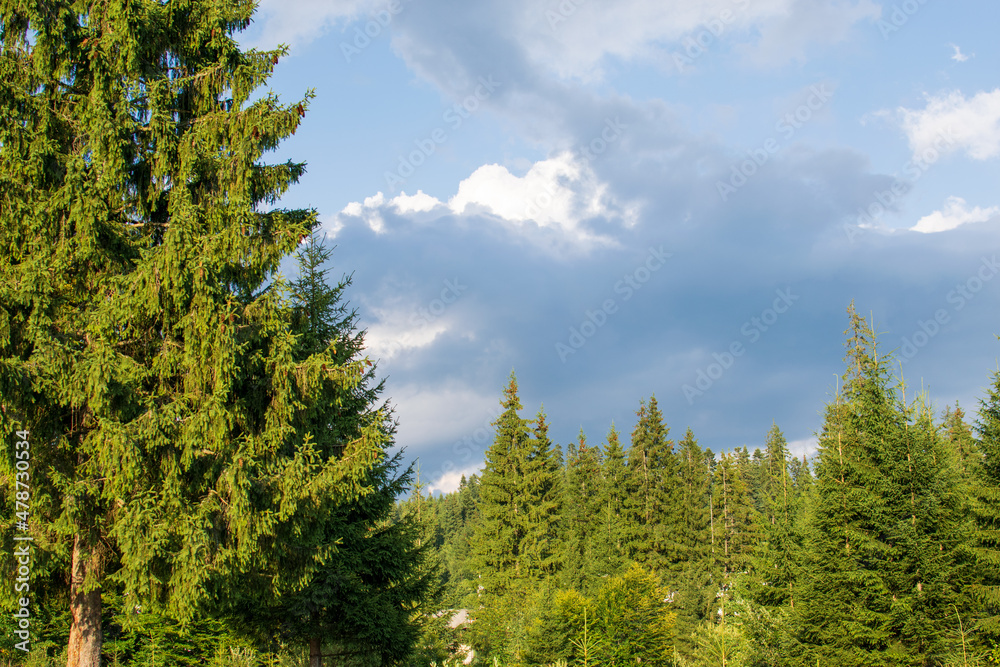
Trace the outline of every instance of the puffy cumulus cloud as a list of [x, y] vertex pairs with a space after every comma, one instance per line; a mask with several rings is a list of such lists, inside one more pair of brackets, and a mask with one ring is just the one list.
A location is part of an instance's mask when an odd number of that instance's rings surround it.
[[964, 198], [952, 196], [948, 198], [942, 210], [936, 211], [920, 219], [912, 229], [917, 232], [928, 233], [947, 231], [968, 223], [984, 222], [998, 215], [1000, 208], [996, 206], [987, 208], [977, 207], [969, 209]]
[[406, 195], [405, 192], [393, 199], [393, 205], [398, 213], [424, 213], [432, 211], [438, 207], [442, 206], [442, 203], [434, 197], [419, 190], [416, 194], [411, 196]]
[[494, 164], [481, 167], [459, 185], [458, 192], [449, 202], [450, 208], [458, 214], [473, 210], [486, 211], [509, 222], [517, 224], [532, 222], [543, 227], [556, 227], [580, 241], [593, 241], [597, 238], [583, 228], [583, 222], [594, 217], [620, 221], [624, 226], [631, 226], [637, 221], [638, 205], [621, 203], [610, 193], [607, 185], [599, 181], [585, 160], [568, 153], [563, 153], [552, 158], [535, 163], [523, 177], [516, 176], [500, 165]]
[[[384, 230], [385, 223], [381, 213], [382, 208], [386, 205], [386, 198], [382, 192], [377, 192], [375, 195], [365, 198], [363, 202], [351, 202], [341, 211], [342, 215], [361, 219], [374, 231], [380, 233]], [[342, 226], [338, 218], [328, 230], [334, 237]], [[404, 195], [404, 206], [407, 200]]]
[[901, 125], [909, 140], [914, 156], [919, 157], [937, 150], [953, 151], [964, 150], [972, 159], [985, 160], [1000, 156], [1000, 87], [990, 92], [980, 92], [968, 99], [959, 90], [927, 97], [927, 106], [922, 109], [898, 108]]
[[[595, 232], [590, 226], [591, 221], [597, 220], [627, 228], [636, 224], [640, 209], [636, 202], [623, 202], [611, 192], [609, 186], [598, 179], [586, 159], [566, 152], [532, 165], [523, 176], [517, 176], [501, 165], [491, 164], [480, 167], [460, 183], [456, 194], [446, 203], [419, 190], [415, 195], [401, 194], [388, 200], [381, 192], [360, 202], [352, 202], [345, 206], [329, 228], [334, 234], [341, 229], [346, 218], [360, 219], [379, 234], [385, 231], [385, 212], [406, 216], [421, 215], [431, 218], [450, 215], [498, 221], [516, 234], [524, 231], [529, 238], [549, 246], [585, 248], [598, 244], [614, 244], [613, 237]], [[549, 233], [537, 234], [538, 229]]]

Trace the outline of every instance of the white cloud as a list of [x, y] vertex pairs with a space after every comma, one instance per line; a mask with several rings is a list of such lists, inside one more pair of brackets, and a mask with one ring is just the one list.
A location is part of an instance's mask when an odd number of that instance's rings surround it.
[[[403, 352], [429, 346], [440, 335], [449, 330], [446, 322], [441, 321], [415, 326], [410, 322], [402, 323], [399, 318], [391, 317], [388, 322], [384, 321], [368, 326], [365, 339], [366, 345], [366, 353], [377, 359], [389, 361]], [[387, 317], [385, 309], [369, 305], [368, 310], [371, 316], [378, 318]]]
[[[682, 40], [701, 37], [708, 51], [718, 47], [718, 42], [760, 38], [759, 61], [784, 62], [801, 57], [809, 44], [830, 44], [842, 40], [852, 25], [861, 20], [878, 18], [880, 7], [870, 0], [675, 0], [667, 4], [645, 0], [623, 0], [613, 3], [597, 3], [575, 0], [536, 2], [532, 0], [496, 0], [484, 2], [479, 14], [496, 16], [497, 27], [518, 43], [530, 59], [563, 77], [600, 78], [601, 62], [609, 57], [627, 60], [658, 58], [673, 63], [672, 52], [683, 52]], [[282, 42], [298, 47], [317, 39], [337, 24], [386, 10], [390, 0], [262, 0], [249, 38], [252, 45], [268, 49]], [[427, 48], [422, 39], [411, 34], [396, 44], [421, 50]], [[450, 10], [427, 0], [421, 10], [433, 14]]]
[[949, 45], [954, 49], [954, 53], [950, 58], [958, 62], [965, 62], [969, 60], [970, 56], [962, 53], [960, 47], [954, 44]]
[[881, 6], [870, 0], [799, 0], [788, 3], [788, 7], [772, 16], [762, 17], [759, 42], [740, 47], [758, 65], [779, 65], [793, 60], [804, 62], [810, 49], [818, 45], [832, 45], [846, 40], [854, 25], [864, 20], [875, 21], [881, 16]]
[[498, 218], [515, 230], [527, 225], [556, 231], [563, 241], [574, 245], [613, 244], [612, 240], [588, 230], [584, 222], [598, 218], [616, 222], [625, 228], [635, 225], [639, 214], [639, 207], [636, 203], [621, 202], [611, 193], [607, 184], [600, 182], [585, 159], [575, 157], [569, 153], [562, 153], [552, 158], [534, 163], [524, 176], [516, 176], [501, 165], [491, 164], [480, 167], [459, 184], [457, 193], [446, 203], [421, 191], [411, 196], [404, 193], [389, 200], [381, 191], [361, 202], [351, 202], [342, 210], [330, 231], [334, 234], [343, 226], [343, 217], [360, 218], [379, 234], [385, 230], [384, 212], [390, 209], [398, 214], [427, 213], [449, 213], [460, 216], [486, 215]]
[[990, 92], [983, 91], [968, 99], [958, 90], [937, 96], [928, 96], [926, 107], [920, 111], [903, 108], [898, 109], [902, 127], [908, 137], [914, 156], [919, 158], [926, 152], [963, 150], [973, 159], [984, 160], [1000, 156], [1000, 87]]
[[595, 240], [593, 236], [580, 229], [580, 223], [584, 220], [597, 217], [616, 219], [628, 227], [636, 222], [638, 211], [635, 205], [622, 205], [610, 194], [606, 184], [600, 183], [587, 162], [568, 153], [563, 153], [552, 158], [535, 163], [522, 178], [513, 175], [505, 167], [495, 164], [482, 166], [460, 184], [457, 193], [449, 202], [451, 209], [459, 214], [475, 209], [485, 210], [512, 223], [532, 222], [542, 227], [557, 227], [581, 240]]
[[[342, 215], [361, 218], [374, 231], [381, 234], [384, 230], [384, 221], [381, 212], [386, 203], [385, 195], [378, 191], [375, 195], [365, 198], [364, 203], [350, 202], [342, 211]], [[334, 237], [342, 225], [338, 223], [329, 231]], [[403, 192], [400, 197], [405, 203], [408, 199]]]
[[427, 492], [434, 493], [440, 492], [446, 494], [454, 492], [459, 488], [462, 477], [469, 479], [472, 475], [482, 473], [483, 465], [470, 466], [459, 470], [450, 471], [442, 474], [427, 486]]
[[594, 3], [581, 0], [563, 0], [563, 2], [529, 3], [523, 11], [518, 33], [531, 59], [550, 67], [560, 76], [587, 79], [600, 74], [600, 63], [608, 56], [624, 60], [659, 58], [676, 68], [676, 54], [695, 63], [703, 53], [722, 48], [719, 43], [760, 38], [749, 50], [756, 60], [768, 63], [783, 62], [803, 57], [807, 45], [835, 43], [843, 39], [852, 25], [863, 19], [877, 19], [881, 8], [871, 0], [676, 0], [668, 3], [628, 0], [612, 3]]
[[424, 213], [429, 212], [438, 207], [444, 205], [438, 199], [423, 192], [419, 189], [416, 194], [411, 196], [407, 196], [404, 191], [398, 196], [393, 199], [392, 202], [397, 212], [401, 214], [412, 213]]
[[411, 351], [431, 346], [438, 337], [459, 325], [453, 305], [463, 290], [454, 294], [447, 304], [442, 301], [438, 304], [433, 299], [429, 302], [416, 283], [390, 274], [382, 279], [376, 291], [363, 298], [365, 317], [365, 344], [368, 354], [384, 363], [393, 361]]
[[797, 458], [801, 458], [802, 456], [811, 457], [817, 453], [818, 441], [816, 437], [810, 437], [804, 439], [794, 440], [787, 443], [789, 453]]
[[995, 206], [987, 208], [976, 207], [970, 210], [963, 198], [953, 196], [948, 198], [942, 210], [936, 211], [920, 219], [911, 230], [924, 233], [930, 233], [950, 230], [967, 223], [985, 222], [1000, 213], [1000, 207]]

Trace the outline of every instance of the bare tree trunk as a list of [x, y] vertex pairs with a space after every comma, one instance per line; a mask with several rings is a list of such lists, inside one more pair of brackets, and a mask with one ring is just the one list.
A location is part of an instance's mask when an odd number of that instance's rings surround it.
[[322, 667], [321, 642], [319, 638], [315, 637], [310, 639], [310, 661], [309, 663], [310, 667]]
[[100, 578], [101, 572], [100, 555], [96, 549], [89, 545], [78, 534], [74, 540], [72, 560], [70, 602], [72, 617], [69, 639], [67, 667], [100, 667], [102, 642], [103, 638], [101, 624], [102, 601], [100, 587], [84, 592], [85, 583], [88, 576]]

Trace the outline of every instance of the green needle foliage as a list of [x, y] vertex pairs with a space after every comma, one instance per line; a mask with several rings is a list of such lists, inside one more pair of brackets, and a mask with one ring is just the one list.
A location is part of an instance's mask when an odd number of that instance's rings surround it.
[[496, 430], [494, 441], [486, 454], [486, 464], [480, 483], [479, 517], [474, 536], [474, 556], [484, 595], [501, 597], [510, 591], [514, 583], [528, 574], [525, 570], [525, 543], [528, 533], [528, 500], [524, 494], [524, 474], [531, 446], [531, 430], [527, 421], [521, 418], [519, 412], [522, 408], [518, 394], [516, 377], [512, 373], [501, 404], [503, 411], [494, 423]]
[[[284, 51], [241, 51], [233, 36], [249, 24], [255, 2], [228, 0], [86, 2], [65, 0], [41, 3], [16, 0], [0, 5], [0, 421], [5, 434], [28, 428], [34, 445], [32, 530], [39, 560], [71, 582], [70, 664], [97, 664], [100, 653], [101, 590], [114, 588], [128, 601], [185, 620], [234, 596], [275, 595], [299, 582], [257, 576], [288, 551], [286, 540], [310, 525], [312, 515], [364, 494], [387, 437], [379, 418], [364, 424], [349, 441], [310, 431], [311, 417], [329, 395], [350, 391], [364, 380], [365, 364], [297, 333], [286, 284], [274, 272], [317, 223], [313, 211], [267, 210], [305, 171], [302, 163], [266, 164], [261, 158], [299, 127], [308, 99], [286, 105], [270, 94], [254, 98]], [[326, 554], [312, 550], [293, 571], [300, 576], [322, 565]]]
[[947, 651], [944, 640], [953, 603], [959, 601], [963, 532], [959, 503], [953, 491], [958, 479], [927, 410], [914, 411], [901, 403], [887, 373], [891, 357], [879, 355], [874, 332], [851, 308], [847, 365], [843, 389], [828, 409], [819, 444], [815, 500], [809, 528], [804, 585], [794, 608], [804, 664], [821, 662], [848, 666], [938, 664]]
[[563, 586], [585, 591], [585, 582], [595, 580], [595, 549], [603, 537], [599, 532], [599, 526], [594, 519], [601, 513], [601, 453], [598, 447], [589, 447], [581, 430], [578, 443], [569, 445], [566, 460], [566, 476], [564, 484], [563, 547], [565, 551]]
[[642, 400], [637, 414], [638, 420], [633, 431], [627, 457], [628, 466], [625, 478], [626, 492], [624, 507], [626, 549], [630, 559], [648, 564], [655, 569], [680, 561], [684, 556], [679, 534], [679, 464], [673, 453], [673, 441], [668, 439], [669, 432], [655, 398], [651, 397], [648, 402]]
[[[240, 619], [240, 624], [263, 639], [276, 638], [300, 645], [322, 639], [325, 652], [350, 656], [363, 655], [382, 665], [405, 660], [421, 631], [417, 618], [431, 598], [438, 574], [427, 562], [432, 545], [422, 540], [423, 525], [418, 512], [408, 512], [393, 520], [396, 498], [404, 492], [412, 478], [412, 468], [399, 472], [401, 452], [390, 457], [386, 450], [362, 477], [359, 497], [350, 501], [335, 496], [326, 505], [312, 505], [295, 521], [284, 524], [277, 546], [281, 555], [255, 574], [256, 581], [250, 590], [275, 592], [269, 599], [259, 592], [244, 598], [230, 595], [229, 613]], [[338, 365], [344, 366], [361, 361], [365, 333], [357, 329], [357, 311], [349, 309], [343, 296], [352, 279], [347, 275], [333, 287], [328, 285], [325, 266], [332, 255], [314, 233], [296, 255], [300, 277], [291, 283], [293, 329], [299, 337], [302, 358], [328, 350]], [[384, 381], [376, 381], [374, 366], [367, 369], [358, 385], [328, 385], [322, 398], [303, 413], [300, 428], [315, 436], [314, 446], [328, 458], [340, 457], [350, 444], [372, 429], [382, 433], [384, 450], [391, 445], [395, 431], [388, 406], [379, 403]]]
[[977, 581], [971, 586], [971, 591], [981, 610], [978, 628], [985, 642], [993, 647], [995, 656], [1000, 645], [1000, 371], [993, 373], [993, 381], [981, 403], [980, 416], [976, 428], [979, 435], [981, 456], [975, 459], [972, 501], [972, 512], [974, 523], [973, 550], [978, 564]]
[[625, 480], [627, 472], [625, 454], [620, 442], [617, 430], [613, 424], [607, 435], [601, 471], [601, 479], [594, 537], [593, 555], [594, 561], [592, 566], [595, 576], [605, 578], [619, 573], [626, 564], [624, 536], [624, 525]]

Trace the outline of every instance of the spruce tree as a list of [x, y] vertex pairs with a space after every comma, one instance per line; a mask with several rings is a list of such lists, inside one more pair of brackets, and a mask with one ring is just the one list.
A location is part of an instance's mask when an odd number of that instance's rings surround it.
[[678, 511], [677, 536], [680, 557], [671, 563], [664, 581], [677, 592], [674, 604], [677, 611], [678, 650], [685, 656], [690, 655], [692, 648], [690, 639], [696, 625], [710, 616], [714, 602], [722, 590], [722, 575], [714, 566], [712, 551], [712, 503], [710, 486], [711, 474], [709, 464], [692, 431], [688, 427], [675, 455], [678, 467]]
[[713, 502], [714, 536], [713, 545], [715, 566], [726, 580], [734, 574], [742, 572], [747, 568], [749, 555], [758, 539], [753, 522], [753, 507], [749, 492], [749, 487], [743, 478], [733, 453], [722, 453], [715, 468], [712, 486]]
[[[382, 662], [398, 662], [407, 656], [419, 633], [417, 619], [424, 604], [432, 599], [438, 574], [430, 560], [436, 549], [434, 505], [425, 498], [418, 478], [405, 511], [394, 516], [396, 497], [405, 492], [413, 477], [412, 466], [400, 471], [401, 451], [389, 457], [395, 431], [390, 409], [380, 398], [385, 381], [375, 379], [375, 366], [370, 366], [358, 384], [350, 387], [328, 386], [322, 398], [303, 414], [299, 428], [313, 435], [316, 448], [334, 458], [369, 428], [382, 431], [384, 452], [362, 479], [362, 493], [352, 501], [336, 498], [325, 506], [314, 506], [300, 519], [286, 524], [276, 546], [282, 553], [267, 568], [253, 573], [259, 584], [250, 590], [268, 590], [267, 581], [286, 581], [270, 600], [257, 593], [245, 600], [230, 595], [228, 609], [259, 637], [282, 637], [286, 642], [309, 642], [313, 663], [318, 665], [321, 652], [335, 651], [349, 656], [361, 652], [379, 657]], [[297, 354], [303, 359], [329, 349], [336, 363], [346, 365], [362, 359], [365, 332], [358, 329], [356, 310], [349, 309], [343, 293], [352, 281], [350, 275], [329, 286], [326, 273], [332, 251], [313, 233], [296, 255], [299, 277], [291, 283], [292, 323], [300, 344]]]
[[443, 570], [442, 579], [445, 586], [445, 604], [451, 607], [473, 606], [467, 598], [476, 588], [475, 571], [472, 561], [473, 532], [477, 518], [478, 488], [479, 479], [475, 474], [467, 480], [463, 474], [458, 490], [442, 499], [453, 506], [453, 522], [442, 526], [443, 542], [440, 552]]
[[318, 507], [356, 496], [381, 453], [386, 434], [375, 424], [335, 452], [326, 451], [319, 436], [299, 428], [328, 387], [351, 388], [364, 377], [362, 363], [343, 365], [329, 348], [303, 357], [291, 323], [286, 286], [275, 274], [280, 262], [317, 223], [313, 211], [266, 210], [305, 171], [302, 163], [264, 164], [261, 157], [298, 128], [308, 100], [282, 105], [274, 95], [254, 96], [284, 52], [241, 51], [233, 35], [248, 26], [255, 6], [251, 1], [197, 0], [181, 3], [146, 0], [90, 4], [57, 0], [45, 3], [7, 2], [0, 9], [0, 383], [3, 431], [27, 430], [33, 445], [33, 513], [29, 527], [40, 557], [64, 569], [72, 612], [68, 667], [100, 664], [102, 592], [118, 589], [128, 603], [186, 619], [245, 587], [249, 574], [270, 568], [287, 527]]
[[796, 526], [800, 511], [796, 490], [790, 469], [787, 442], [777, 425], [772, 425], [766, 439], [758, 503], [759, 511], [755, 513], [755, 526], [758, 536], [752, 559], [753, 576], [749, 578], [754, 601], [768, 607], [794, 606], [794, 588], [796, 564], [799, 559]]
[[595, 533], [593, 573], [598, 577], [604, 578], [619, 574], [626, 562], [624, 537], [626, 533], [624, 507], [626, 496], [626, 477], [627, 471], [624, 451], [619, 440], [618, 433], [613, 424], [608, 433], [604, 447], [599, 496], [599, 515], [595, 520], [599, 528], [599, 533]]
[[519, 415], [522, 409], [516, 377], [512, 371], [501, 402], [502, 412], [494, 422], [496, 431], [493, 443], [486, 453], [485, 465], [480, 482], [479, 514], [474, 534], [474, 556], [480, 585], [487, 597], [502, 597], [523, 574], [525, 540], [528, 533], [529, 518], [523, 490], [525, 465], [532, 447], [530, 424]]
[[626, 551], [629, 559], [660, 570], [678, 561], [683, 557], [678, 535], [678, 463], [673, 454], [673, 441], [668, 439], [669, 432], [654, 396], [647, 401], [641, 401], [637, 413], [638, 420], [633, 432], [627, 458], [626, 495], [623, 507]]
[[953, 410], [949, 405], [942, 414], [942, 427], [945, 432], [945, 437], [958, 464], [963, 480], [967, 482], [971, 480], [976, 472], [977, 462], [980, 456], [979, 446], [970, 426], [965, 419], [965, 413], [957, 402]]
[[992, 383], [981, 402], [976, 428], [979, 437], [979, 456], [974, 461], [971, 505], [974, 527], [972, 543], [977, 562], [977, 581], [969, 588], [977, 603], [978, 629], [987, 644], [1000, 645], [1000, 370], [993, 374]]
[[942, 659], [950, 605], [959, 602], [961, 527], [953, 490], [956, 477], [940, 455], [940, 441], [927, 409], [916, 413], [902, 403], [887, 371], [892, 357], [880, 355], [872, 329], [851, 307], [847, 363], [842, 389], [828, 409], [819, 442], [819, 460], [816, 467], [815, 504], [810, 513], [803, 585], [796, 601], [794, 618], [804, 664], [814, 664], [816, 660], [842, 665], [934, 664]]
[[559, 567], [561, 550], [558, 541], [562, 491], [561, 484], [562, 473], [559, 461], [560, 456], [548, 436], [548, 423], [544, 412], [541, 408], [536, 416], [528, 453], [526, 458], [523, 482], [528, 517], [524, 548], [525, 558], [525, 568], [528, 573], [544, 576], [553, 576]]
[[563, 542], [565, 550], [563, 558], [563, 586], [585, 592], [594, 582], [595, 566], [594, 543], [602, 537], [598, 531], [601, 508], [601, 454], [598, 448], [588, 446], [585, 436], [581, 428], [577, 445], [570, 445], [566, 456], [563, 508]]
[[710, 532], [710, 488], [711, 472], [704, 452], [700, 447], [691, 429], [687, 428], [683, 439], [679, 442], [676, 454], [678, 473], [679, 542], [683, 550], [678, 565], [685, 565], [704, 560], [708, 554], [711, 543]]

